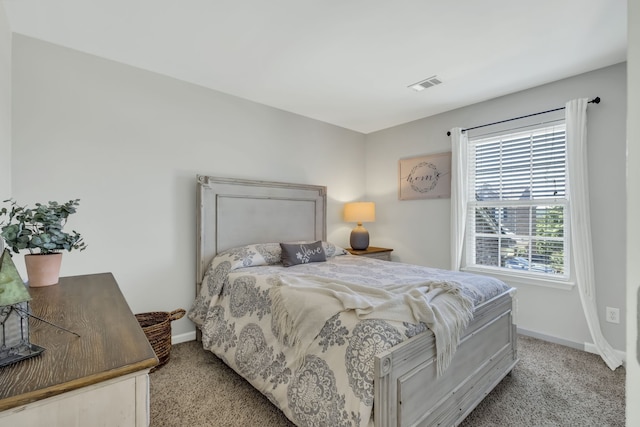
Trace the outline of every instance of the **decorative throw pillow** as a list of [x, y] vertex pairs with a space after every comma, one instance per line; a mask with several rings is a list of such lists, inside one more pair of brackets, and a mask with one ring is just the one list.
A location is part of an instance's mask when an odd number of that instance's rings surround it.
[[231, 270], [252, 266], [257, 266], [272, 265], [280, 262], [281, 254], [281, 250], [278, 243], [266, 243], [262, 244], [255, 244], [242, 246], [226, 250], [218, 254], [214, 260], [214, 262], [223, 260], [223, 258], [231, 263]]
[[321, 241], [317, 241], [313, 243], [297, 243], [293, 244], [279, 243], [282, 251], [281, 258], [284, 267], [313, 262], [322, 262], [326, 261], [326, 255]]
[[333, 244], [333, 243], [323, 241], [322, 244], [325, 252], [326, 258], [328, 258], [336, 256], [346, 255], [348, 252], [343, 248]]

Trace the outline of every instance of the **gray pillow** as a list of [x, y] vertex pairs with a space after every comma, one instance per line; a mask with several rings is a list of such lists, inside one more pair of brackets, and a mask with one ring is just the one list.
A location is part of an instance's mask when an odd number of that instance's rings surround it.
[[281, 258], [283, 266], [287, 267], [300, 264], [315, 262], [322, 262], [326, 261], [326, 255], [321, 241], [317, 241], [313, 243], [298, 243], [292, 244], [280, 243], [281, 251]]

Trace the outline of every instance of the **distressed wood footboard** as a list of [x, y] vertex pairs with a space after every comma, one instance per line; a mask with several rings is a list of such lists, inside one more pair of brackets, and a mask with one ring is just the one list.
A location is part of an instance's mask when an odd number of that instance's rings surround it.
[[513, 368], [517, 362], [517, 336], [513, 313], [513, 292], [501, 295], [477, 307], [474, 313], [474, 318], [465, 331], [455, 355], [446, 371], [437, 377], [435, 339], [432, 332], [422, 333], [378, 355], [375, 360], [374, 395], [375, 408], [374, 421], [376, 427], [417, 426], [453, 426], [459, 424], [477, 405]]

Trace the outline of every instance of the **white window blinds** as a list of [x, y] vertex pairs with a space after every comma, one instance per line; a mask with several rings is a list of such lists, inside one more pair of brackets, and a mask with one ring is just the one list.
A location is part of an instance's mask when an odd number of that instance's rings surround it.
[[568, 231], [564, 220], [567, 216], [568, 203], [565, 182], [566, 158], [566, 139], [565, 126], [564, 122], [551, 126], [469, 139], [469, 183], [466, 250], [468, 266], [516, 270], [526, 273], [568, 277]]

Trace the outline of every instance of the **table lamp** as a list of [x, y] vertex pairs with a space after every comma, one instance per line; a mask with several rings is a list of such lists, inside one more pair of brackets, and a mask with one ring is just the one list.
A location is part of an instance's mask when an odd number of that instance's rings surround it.
[[350, 243], [352, 249], [359, 250], [364, 250], [368, 248], [369, 244], [369, 232], [361, 224], [365, 222], [375, 222], [375, 204], [372, 202], [353, 202], [351, 203], [346, 203], [344, 207], [344, 219], [348, 222], [356, 222], [357, 226], [352, 231], [350, 237]]

